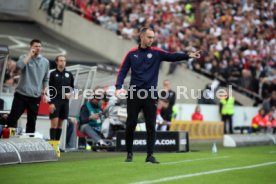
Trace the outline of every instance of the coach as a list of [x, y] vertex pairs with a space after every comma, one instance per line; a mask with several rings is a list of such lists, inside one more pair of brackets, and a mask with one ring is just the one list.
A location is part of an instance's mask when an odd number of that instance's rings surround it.
[[[132, 154], [134, 132], [137, 124], [138, 113], [143, 110], [145, 118], [147, 133], [147, 153], [146, 162], [155, 163], [159, 163], [153, 155], [155, 143], [155, 128], [156, 116], [157, 90], [156, 90], [158, 78], [159, 68], [162, 61], [177, 61], [186, 60], [190, 58], [199, 58], [200, 56], [199, 51], [188, 53], [169, 53], [158, 48], [151, 46], [154, 40], [155, 35], [153, 30], [149, 28], [142, 28], [140, 31], [140, 42], [138, 47], [130, 50], [125, 57], [118, 73], [116, 84], [116, 94], [119, 96], [125, 78], [130, 68], [131, 70], [131, 76], [130, 87], [128, 91], [127, 110], [126, 139], [126, 143], [127, 155], [126, 162], [132, 162], [133, 158], [133, 152]], [[152, 88], [156, 91], [152, 96]]]

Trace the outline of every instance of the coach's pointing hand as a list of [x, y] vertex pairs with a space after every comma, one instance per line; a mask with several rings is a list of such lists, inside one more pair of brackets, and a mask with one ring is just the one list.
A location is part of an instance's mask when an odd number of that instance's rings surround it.
[[201, 55], [200, 54], [201, 50], [200, 50], [193, 52], [189, 52], [188, 55], [190, 58], [195, 58], [196, 59], [200, 58]]

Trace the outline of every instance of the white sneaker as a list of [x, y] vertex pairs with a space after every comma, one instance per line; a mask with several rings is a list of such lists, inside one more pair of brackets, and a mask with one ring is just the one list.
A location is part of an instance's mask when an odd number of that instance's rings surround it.
[[98, 142], [99, 145], [102, 146], [107, 146], [107, 144], [104, 140], [100, 139]]

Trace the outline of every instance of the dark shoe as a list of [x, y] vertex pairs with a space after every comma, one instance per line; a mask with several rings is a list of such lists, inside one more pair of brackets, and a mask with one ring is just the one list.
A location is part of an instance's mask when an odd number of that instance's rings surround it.
[[154, 158], [156, 157], [151, 156], [147, 156], [147, 157], [145, 161], [145, 162], [149, 162], [154, 164], [158, 164], [161, 163]]
[[133, 160], [133, 154], [132, 153], [128, 153], [127, 156], [126, 160], [124, 161], [127, 162], [132, 162]]

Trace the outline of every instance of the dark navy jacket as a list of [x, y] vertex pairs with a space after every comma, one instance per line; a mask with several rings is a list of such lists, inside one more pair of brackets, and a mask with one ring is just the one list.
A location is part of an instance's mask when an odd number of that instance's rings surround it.
[[165, 51], [155, 47], [150, 47], [145, 49], [137, 47], [130, 50], [125, 57], [121, 65], [117, 78], [116, 85], [116, 89], [121, 89], [125, 78], [130, 68], [131, 68], [131, 78], [130, 85], [136, 85], [136, 89], [150, 89], [152, 85], [155, 89], [157, 87], [159, 68], [162, 61], [180, 61], [189, 59], [189, 56], [185, 53], [169, 53]]

